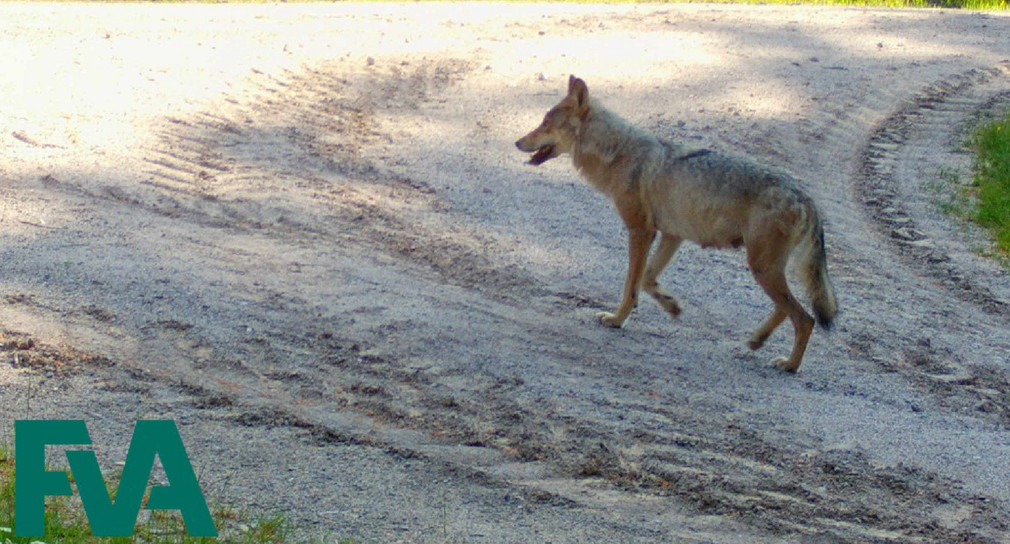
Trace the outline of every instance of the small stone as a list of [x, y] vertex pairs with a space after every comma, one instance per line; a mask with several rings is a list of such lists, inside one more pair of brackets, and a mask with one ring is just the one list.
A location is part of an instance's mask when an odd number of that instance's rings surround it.
[[926, 237], [924, 233], [916, 229], [908, 227], [903, 227], [892, 230], [891, 237], [901, 240], [912, 241], [922, 240]]

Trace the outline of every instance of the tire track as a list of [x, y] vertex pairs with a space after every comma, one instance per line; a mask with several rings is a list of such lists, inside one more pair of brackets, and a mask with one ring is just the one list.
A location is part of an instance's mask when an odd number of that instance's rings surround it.
[[891, 246], [920, 273], [936, 279], [953, 294], [991, 314], [1010, 317], [1010, 300], [994, 291], [994, 284], [988, 281], [989, 274], [963, 270], [963, 261], [953, 259], [948, 248], [938, 240], [936, 229], [927, 227], [922, 221], [922, 209], [914, 209], [906, 203], [924, 184], [913, 177], [925, 169], [922, 164], [940, 169], [935, 158], [954, 145], [949, 134], [963, 134], [972, 115], [1000, 101], [1010, 102], [1010, 62], [990, 68], [975, 69], [943, 79], [925, 88], [905, 105], [882, 122], [870, 137], [863, 153], [861, 174], [855, 185], [857, 196], [883, 236], [891, 241]]
[[[522, 382], [499, 381], [462, 394], [439, 395], [391, 361], [378, 357], [344, 358], [339, 371], [362, 378], [341, 391], [341, 408], [361, 411], [395, 428], [416, 430], [473, 451], [465, 464], [454, 458], [448, 462], [469, 479], [517, 488], [528, 496], [555, 503], [593, 504], [593, 495], [603, 488], [618, 492], [626, 504], [666, 504], [686, 507], [697, 515], [737, 519], [768, 534], [788, 538], [818, 538], [843, 543], [995, 543], [1010, 525], [1000, 504], [967, 491], [958, 482], [911, 467], [881, 467], [855, 449], [809, 448], [768, 442], [752, 431], [755, 421], [739, 422], [719, 412], [678, 406], [676, 402], [613, 399], [596, 406], [604, 412], [597, 418], [587, 418], [578, 407], [546, 401], [522, 402]], [[336, 430], [326, 422], [283, 406], [252, 420], [255, 424], [290, 425], [310, 430], [320, 441], [360, 441], [406, 455], [446, 462], [440, 447], [405, 443], [370, 433], [358, 437]], [[550, 478], [531, 478], [529, 474], [543, 473], [546, 466]], [[627, 421], [635, 422], [636, 431], [627, 433]], [[429, 376], [429, 382], [438, 383], [439, 376]], [[500, 457], [477, 451], [499, 452]]]
[[451, 283], [507, 298], [510, 292], [536, 290], [537, 282], [528, 274], [514, 266], [496, 264], [484, 256], [486, 247], [496, 244], [491, 237], [430, 221], [447, 210], [433, 189], [422, 181], [409, 178], [384, 165], [389, 146], [402, 146], [393, 133], [397, 124], [411, 118], [467, 75], [474, 68], [470, 61], [420, 58], [350, 68], [342, 60], [275, 77], [255, 71], [246, 90], [225, 98], [220, 110], [170, 118], [157, 130], [159, 141], [146, 158], [151, 178], [146, 184], [157, 189], [157, 196], [136, 199], [165, 213], [190, 213], [196, 220], [224, 226], [260, 229], [289, 236], [320, 234], [354, 245], [367, 244], [434, 270]]
[[[984, 235], [971, 233], [972, 226], [958, 227], [957, 220], [937, 209], [944, 192], [951, 192], [951, 172], [969, 171], [972, 159], [962, 150], [969, 134], [980, 120], [980, 114], [1010, 103], [1010, 63], [1005, 62], [993, 67], [969, 70], [931, 84], [877, 127], [864, 150], [861, 174], [855, 185], [865, 210], [889, 245], [918, 274], [934, 281], [954, 297], [1010, 323], [1010, 286], [1006, 269], [970, 250]], [[932, 345], [928, 338], [923, 338], [903, 348], [896, 360], [878, 362], [886, 372], [898, 372], [916, 387], [932, 395], [944, 409], [1010, 428], [1010, 373], [996, 364], [980, 364], [957, 360], [948, 349]]]

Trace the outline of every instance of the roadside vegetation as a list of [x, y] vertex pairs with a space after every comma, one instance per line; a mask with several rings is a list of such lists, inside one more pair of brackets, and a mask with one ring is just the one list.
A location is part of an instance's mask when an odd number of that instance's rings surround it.
[[[707, 2], [722, 3], [765, 4], [786, 4], [831, 5], [898, 8], [939, 8], [981, 10], [1003, 10], [1010, 9], [1010, 0], [702, 0]], [[680, 3], [702, 3], [697, 0], [554, 0], [557, 1], [575, 3], [637, 3], [641, 2]], [[272, 2], [276, 0], [152, 0], [161, 3], [240, 3], [240, 4]], [[329, 2], [333, 0], [285, 0], [292, 2], [310, 3], [315, 2]], [[56, 0], [64, 2], [79, 2], [88, 0]], [[544, 0], [507, 0], [522, 2], [532, 2]], [[377, 0], [381, 1], [404, 1], [402, 0]], [[377, 1], [375, 0], [351, 0], [355, 1]]]
[[[178, 512], [141, 510], [141, 520], [137, 525], [133, 536], [126, 538], [101, 538], [93, 536], [78, 497], [51, 497], [47, 499], [45, 538], [15, 536], [14, 517], [15, 510], [14, 477], [15, 460], [8, 447], [0, 445], [0, 544], [112, 544], [163, 543], [190, 544], [208, 543], [245, 544], [282, 544], [301, 542], [284, 516], [269, 517], [250, 522], [248, 516], [227, 507], [212, 508], [212, 515], [219, 534], [219, 538], [192, 538], [186, 535], [185, 526]], [[111, 488], [119, 483], [114, 480], [106, 483]], [[341, 544], [354, 544], [348, 540], [336, 540]]]
[[[764, 4], [795, 4], [873, 7], [898, 8], [939, 8], [977, 10], [1003, 10], [1010, 9], [1010, 0], [798, 0], [708, 0], [721, 3]], [[676, 2], [681, 0], [666, 0]], [[683, 0], [688, 3], [692, 0]]]
[[974, 181], [970, 189], [976, 203], [970, 214], [974, 220], [992, 232], [1000, 255], [1004, 257], [1010, 257], [1010, 111], [1003, 118], [983, 125], [977, 129], [972, 139], [972, 145], [977, 154]]

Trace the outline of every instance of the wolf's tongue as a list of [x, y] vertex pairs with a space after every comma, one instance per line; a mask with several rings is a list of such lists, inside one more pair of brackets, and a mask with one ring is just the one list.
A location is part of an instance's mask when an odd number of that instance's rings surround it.
[[551, 158], [554, 150], [554, 147], [551, 145], [547, 145], [538, 149], [531, 157], [529, 164], [536, 165], [542, 164]]

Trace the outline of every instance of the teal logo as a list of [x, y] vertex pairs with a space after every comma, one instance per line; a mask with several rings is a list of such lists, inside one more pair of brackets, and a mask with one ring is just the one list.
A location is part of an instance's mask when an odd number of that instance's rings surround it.
[[[184, 520], [188, 534], [194, 537], [217, 537], [217, 532], [174, 420], [141, 420], [136, 423], [119, 484], [113, 500], [109, 493], [94, 452], [87, 450], [66, 450], [66, 457], [93, 533], [97, 537], [127, 537], [133, 533], [156, 456], [160, 460], [169, 485], [152, 485], [146, 508], [150, 510], [178, 510]], [[91, 445], [91, 440], [84, 420], [17, 420], [15, 425], [15, 532], [17, 536], [45, 536], [45, 496], [73, 494], [67, 472], [46, 470], [46, 445]]]

